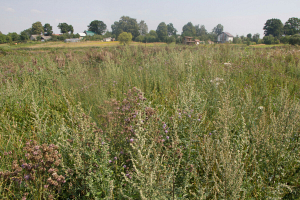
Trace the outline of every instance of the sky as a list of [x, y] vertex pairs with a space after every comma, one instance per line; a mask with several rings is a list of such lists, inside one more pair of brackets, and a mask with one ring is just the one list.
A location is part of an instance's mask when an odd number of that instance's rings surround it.
[[96, 20], [102, 21], [106, 24], [109, 31], [111, 31], [111, 26], [115, 21], [119, 21], [121, 16], [128, 16], [135, 19], [139, 22], [143, 19], [148, 26], [148, 30], [156, 30], [159, 23], [163, 22], [167, 23], [173, 23], [179, 34], [182, 32], [182, 27], [190, 21], [195, 25], [204, 25], [209, 33], [218, 24], [222, 24], [225, 32], [229, 32], [233, 35], [243, 35], [259, 33], [262, 38], [263, 34], [263, 26], [268, 19], [276, 18], [281, 20], [283, 24], [291, 17], [295, 17], [300, 18], [300, 0], [236, 0], [212, 0], [208, 1], [200, 0], [191, 0], [187, 1], [181, 0], [80, 0], [0, 0], [0, 31], [4, 34], [11, 32], [20, 32], [31, 27], [34, 22], [40, 21], [42, 24], [49, 23], [53, 28], [54, 33], [60, 33], [57, 25], [64, 22], [70, 24], [74, 27], [74, 33], [84, 32], [91, 21]]

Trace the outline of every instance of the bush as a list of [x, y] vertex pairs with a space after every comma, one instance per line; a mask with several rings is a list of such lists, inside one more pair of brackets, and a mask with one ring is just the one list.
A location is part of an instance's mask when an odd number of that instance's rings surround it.
[[271, 35], [267, 36], [266, 36], [263, 38], [264, 44], [274, 44], [275, 40], [275, 38]]
[[296, 45], [300, 45], [300, 35], [298, 34], [294, 35], [292, 35], [289, 39], [289, 44]]

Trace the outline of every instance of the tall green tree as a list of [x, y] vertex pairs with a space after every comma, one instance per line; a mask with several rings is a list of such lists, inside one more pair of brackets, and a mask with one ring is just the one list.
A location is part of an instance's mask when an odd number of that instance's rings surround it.
[[300, 33], [300, 19], [298, 18], [292, 17], [294, 18], [289, 18], [287, 22], [285, 22], [284, 29], [284, 33], [287, 35], [292, 35]]
[[21, 41], [25, 41], [29, 40], [29, 35], [31, 34], [28, 35], [26, 31], [27, 30], [25, 30], [21, 32], [20, 35], [20, 39]]
[[51, 36], [53, 32], [52, 30], [52, 26], [48, 23], [47, 22], [44, 26], [44, 34], [47, 36]]
[[219, 24], [215, 27], [214, 28], [212, 31], [214, 34], [219, 35], [222, 33], [224, 28], [223, 25]]
[[145, 36], [148, 32], [148, 27], [144, 20], [141, 20], [139, 24], [138, 23], [139, 29], [139, 31], [140, 35]]
[[278, 38], [279, 37], [281, 37], [283, 33], [283, 25], [280, 19], [277, 19], [274, 18], [267, 20], [267, 22], [266, 22], [264, 27], [263, 28], [265, 36], [267, 36], [271, 35]]
[[168, 36], [175, 36], [177, 32], [177, 29], [174, 27], [172, 23], [169, 23], [167, 26]]
[[207, 34], [207, 31], [204, 25], [199, 26], [201, 25], [195, 25], [196, 35], [197, 36], [201, 36], [199, 37], [204, 36]]
[[99, 35], [102, 35], [105, 31], [107, 27], [105, 23], [103, 21], [95, 20], [91, 22], [88, 26], [88, 31], [92, 31]]
[[69, 33], [73, 34], [74, 30], [72, 25], [68, 25], [67, 23], [59, 23], [59, 25], [57, 26], [60, 30], [61, 33], [68, 33], [71, 32]]
[[182, 29], [183, 31], [182, 35], [184, 36], [188, 36], [192, 37], [196, 36], [196, 29], [194, 25], [190, 22], [189, 22], [185, 25], [184, 25]]
[[156, 32], [159, 40], [161, 41], [165, 41], [167, 36], [168, 36], [168, 32], [167, 25], [166, 26], [165, 22], [161, 22], [158, 26]]
[[257, 43], [258, 43], [258, 42], [260, 38], [260, 35], [261, 34], [257, 33], [252, 36], [252, 40]]
[[41, 22], [37, 21], [39, 22], [36, 22], [32, 24], [31, 33], [33, 35], [39, 35], [44, 33], [44, 28]]
[[139, 32], [139, 27], [136, 19], [131, 18], [128, 16], [122, 16], [119, 21], [113, 22], [115, 23], [111, 25], [112, 30], [112, 34], [116, 35], [117, 39], [122, 32], [128, 32], [132, 34], [133, 39], [134, 39], [141, 34]]
[[248, 35], [247, 33], [247, 38], [251, 40], [252, 38], [252, 34], [250, 32]]

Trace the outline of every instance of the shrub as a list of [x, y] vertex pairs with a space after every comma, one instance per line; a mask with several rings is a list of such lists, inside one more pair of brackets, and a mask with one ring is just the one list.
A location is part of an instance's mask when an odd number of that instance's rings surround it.
[[300, 45], [300, 35], [298, 34], [290, 36], [289, 41], [290, 44], [295, 45]]

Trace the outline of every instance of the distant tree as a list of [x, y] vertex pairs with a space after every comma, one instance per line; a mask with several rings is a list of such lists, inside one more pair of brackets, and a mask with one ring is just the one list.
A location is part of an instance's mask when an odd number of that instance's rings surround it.
[[141, 35], [140, 35], [134, 39], [136, 40], [134, 41], [139, 42], [143, 42], [145, 38], [145, 36]]
[[241, 44], [242, 42], [241, 38], [237, 35], [235, 35], [237, 36], [233, 38], [233, 43], [236, 44]]
[[267, 36], [271, 35], [275, 37], [281, 37], [283, 33], [283, 25], [280, 19], [277, 19], [273, 18], [268, 20], [267, 21], [265, 24], [264, 28], [263, 28], [265, 36]]
[[35, 35], [39, 35], [44, 33], [44, 27], [43, 27], [41, 22], [38, 21], [38, 22], [33, 23], [32, 26], [31, 30], [31, 34]]
[[166, 37], [168, 36], [168, 32], [167, 25], [166, 26], [165, 22], [161, 22], [158, 26], [156, 32], [159, 40], [161, 41], [165, 41]]
[[150, 30], [149, 34], [152, 36], [155, 36], [153, 37], [158, 38], [157, 32], [154, 30]]
[[26, 31], [27, 30], [25, 30], [21, 32], [20, 35], [20, 39], [21, 41], [25, 41], [29, 40], [29, 36]]
[[16, 32], [12, 32], [14, 33], [8, 33], [7, 36], [10, 36], [12, 40], [12, 41], [17, 42], [15, 41], [19, 41], [20, 37]]
[[133, 38], [134, 39], [141, 34], [139, 32], [139, 27], [136, 19], [131, 18], [128, 16], [122, 16], [118, 22], [113, 22], [115, 23], [111, 25], [112, 30], [112, 34], [116, 35], [117, 39], [122, 32], [126, 32], [131, 33], [131, 34]]
[[217, 35], [220, 35], [223, 31], [224, 28], [223, 25], [219, 24], [215, 27], [213, 27], [215, 28], [211, 31]]
[[275, 37], [274, 39], [273, 35], [267, 35], [269, 36], [264, 36], [263, 39], [264, 44], [274, 44], [275, 42]]
[[44, 35], [49, 36], [51, 36], [53, 32], [52, 30], [52, 26], [48, 23], [47, 22], [44, 26]]
[[103, 21], [95, 20], [91, 22], [88, 26], [88, 31], [92, 31], [96, 33], [97, 34], [102, 35], [105, 31], [107, 27], [106, 25]]
[[177, 31], [176, 27], [175, 29], [172, 23], [169, 23], [167, 26], [168, 37], [169, 36], [175, 36], [177, 32]]
[[292, 35], [291, 37], [290, 35], [289, 42], [290, 44], [294, 45], [298, 44], [296, 45], [300, 45], [300, 35]]
[[287, 22], [285, 22], [284, 29], [284, 33], [287, 35], [292, 35], [300, 33], [300, 19], [298, 18], [292, 17], [294, 18], [289, 18]]
[[248, 35], [247, 33], [247, 38], [251, 40], [252, 40], [252, 34], [250, 32]]
[[8, 35], [6, 35], [6, 43], [11, 43], [12, 42], [12, 38]]
[[196, 29], [191, 22], [188, 22], [187, 24], [183, 26], [182, 31], [183, 29], [182, 35], [184, 36], [188, 36], [192, 37], [196, 36]]
[[196, 32], [196, 36], [201, 36], [199, 37], [204, 36], [207, 34], [207, 30], [206, 30], [204, 25], [199, 26], [201, 25], [195, 25]]
[[258, 33], [257, 33], [253, 35], [252, 38], [253, 42], [259, 43], [258, 42], [260, 38], [260, 34]]
[[0, 36], [0, 44], [6, 43], [6, 36], [5, 35], [1, 33]]
[[127, 44], [128, 45], [132, 40], [132, 35], [131, 33], [123, 32], [118, 36], [118, 42], [119, 40], [120, 44], [125, 44], [123, 45]]
[[57, 26], [60, 30], [60, 32], [64, 34], [65, 33], [69, 33], [69, 32], [73, 33], [74, 31], [73, 26], [71, 25], [66, 24], [68, 23], [59, 23], [59, 25]]
[[0, 32], [0, 36], [2, 34], [1, 30]]
[[138, 24], [139, 30], [140, 35], [145, 36], [148, 32], [148, 27], [144, 20], [143, 20]]

